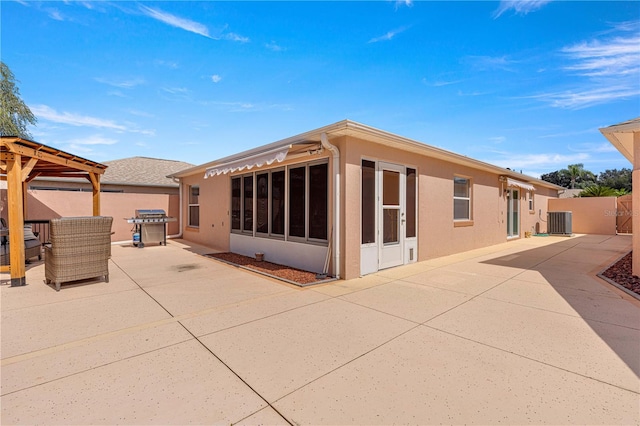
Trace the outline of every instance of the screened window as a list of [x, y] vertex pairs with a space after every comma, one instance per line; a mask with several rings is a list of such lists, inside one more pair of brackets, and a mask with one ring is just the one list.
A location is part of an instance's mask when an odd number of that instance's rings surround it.
[[271, 172], [271, 233], [277, 235], [284, 235], [285, 225], [285, 172], [284, 171]]
[[417, 189], [417, 174], [415, 169], [407, 168], [406, 171], [406, 238], [416, 237], [416, 217], [417, 205], [416, 201]]
[[305, 198], [306, 186], [305, 179], [306, 171], [306, 167], [298, 167], [289, 170], [289, 235], [297, 237], [305, 237], [305, 210], [306, 202]]
[[253, 232], [253, 175], [248, 175], [243, 177], [243, 226], [242, 230], [245, 232]]
[[285, 170], [267, 171], [231, 178], [231, 199], [232, 231], [258, 234], [262, 237], [270, 236], [281, 237], [285, 235], [285, 224], [288, 223], [288, 236], [298, 239], [327, 241], [328, 237], [328, 162], [312, 164], [298, 165]]
[[269, 231], [268, 207], [269, 199], [269, 173], [263, 173], [256, 176], [256, 201], [257, 199], [256, 208], [256, 232], [267, 234]]
[[309, 239], [327, 240], [328, 214], [328, 163], [321, 164], [313, 165], [309, 167], [309, 209], [308, 213], [309, 233]]
[[362, 244], [376, 243], [375, 234], [376, 226], [375, 219], [376, 215], [375, 176], [375, 162], [366, 160], [362, 160], [362, 201], [361, 199], [362, 233], [361, 240]]
[[195, 227], [199, 227], [199, 186], [189, 186], [189, 192], [188, 215], [188, 226]]
[[231, 205], [231, 230], [241, 230], [241, 177], [236, 177], [231, 179], [231, 192], [232, 196]]
[[468, 178], [454, 177], [454, 220], [471, 220], [471, 196], [470, 181]]

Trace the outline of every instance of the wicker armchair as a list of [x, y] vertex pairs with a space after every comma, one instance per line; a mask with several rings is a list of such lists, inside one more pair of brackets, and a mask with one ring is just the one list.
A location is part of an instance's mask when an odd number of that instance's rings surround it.
[[111, 254], [111, 229], [113, 218], [96, 216], [94, 217], [74, 217], [55, 219], [50, 220], [50, 237], [51, 245], [45, 245], [45, 276], [47, 284], [54, 282], [58, 292], [62, 282], [65, 282], [104, 276], [105, 282], [109, 281], [108, 261]]

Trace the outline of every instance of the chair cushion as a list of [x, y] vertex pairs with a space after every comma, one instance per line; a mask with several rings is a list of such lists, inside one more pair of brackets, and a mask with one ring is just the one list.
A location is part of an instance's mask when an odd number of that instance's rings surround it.
[[38, 238], [38, 237], [34, 235], [31, 225], [25, 225], [24, 228], [24, 241], [35, 240], [39, 239]]

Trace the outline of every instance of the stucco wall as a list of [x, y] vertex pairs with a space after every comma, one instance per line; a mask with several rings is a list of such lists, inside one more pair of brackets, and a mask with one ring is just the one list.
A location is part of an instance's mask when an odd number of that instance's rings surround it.
[[[126, 222], [125, 218], [133, 217], [136, 209], [164, 209], [169, 216], [178, 218], [179, 196], [163, 194], [105, 193], [101, 193], [101, 215], [114, 217], [112, 228], [112, 241], [122, 241], [131, 240], [133, 225]], [[47, 220], [54, 218], [76, 216], [92, 216], [92, 194], [88, 192], [43, 190], [29, 190], [27, 198], [27, 213], [25, 219], [32, 220]], [[179, 230], [179, 222], [168, 223], [167, 231], [169, 235], [177, 234]]]
[[583, 198], [549, 199], [548, 211], [572, 211], [572, 233], [593, 234], [616, 235], [616, 217], [617, 201], [616, 197], [587, 197]]

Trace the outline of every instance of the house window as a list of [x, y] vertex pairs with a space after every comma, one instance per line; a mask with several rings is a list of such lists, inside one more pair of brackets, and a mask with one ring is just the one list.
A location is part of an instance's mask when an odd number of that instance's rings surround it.
[[416, 214], [417, 176], [416, 169], [408, 168], [406, 170], [406, 237], [409, 238], [416, 237]]
[[231, 230], [241, 230], [241, 177], [236, 177], [231, 179], [231, 192], [232, 196], [231, 203]]
[[193, 227], [199, 227], [199, 186], [189, 186], [189, 192], [188, 215], [188, 226]]
[[285, 227], [285, 170], [271, 172], [271, 234], [276, 235], [284, 235]]
[[305, 179], [306, 175], [306, 167], [298, 167], [289, 169], [289, 235], [296, 237], [305, 237], [305, 231], [306, 225], [305, 221], [306, 217], [305, 213], [306, 201], [305, 199], [306, 187]]
[[242, 231], [244, 232], [253, 233], [253, 175], [247, 175], [243, 177], [243, 205], [242, 212], [243, 224]]
[[327, 240], [328, 216], [328, 163], [324, 163], [309, 166], [309, 202], [308, 211], [309, 239]]
[[454, 203], [454, 221], [471, 220], [471, 195], [470, 178], [454, 177], [454, 195], [453, 199]]
[[362, 160], [361, 191], [362, 189], [361, 212], [362, 220], [361, 243], [366, 244], [375, 243], [376, 225], [375, 221], [376, 213], [376, 199], [375, 180], [376, 166], [374, 161]]
[[535, 212], [534, 198], [534, 194], [533, 191], [529, 191], [527, 192], [527, 196], [529, 211], [531, 212]]
[[269, 232], [268, 208], [269, 196], [269, 173], [262, 173], [256, 175], [256, 197], [257, 201], [256, 206], [256, 232], [266, 234]]

